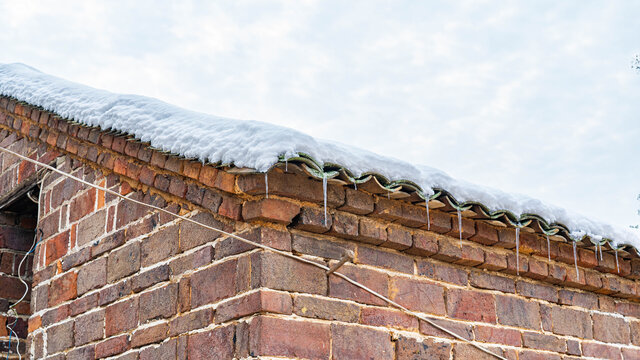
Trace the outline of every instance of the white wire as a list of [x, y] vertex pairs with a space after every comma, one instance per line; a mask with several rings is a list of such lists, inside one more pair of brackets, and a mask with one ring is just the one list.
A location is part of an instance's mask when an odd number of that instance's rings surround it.
[[[241, 237], [237, 235], [199, 222], [187, 217], [177, 214], [165, 209], [133, 199], [127, 197], [119, 193], [98, 185], [91, 183], [48, 165], [22, 155], [2, 147], [0, 147], [0, 151], [14, 155], [21, 159], [41, 166], [47, 169], [91, 187], [105, 192], [128, 201], [165, 213], [169, 215], [219, 233], [253, 246], [268, 251], [320, 268], [326, 271], [331, 269], [326, 266], [293, 254], [264, 245]], [[422, 315], [412, 311], [390, 299], [343, 274], [338, 272], [331, 273], [355, 286], [360, 288], [400, 310], [429, 324], [439, 330], [461, 341], [468, 343], [479, 350], [502, 360], [507, 360], [506, 358], [494, 353], [483, 347], [449, 330], [430, 319]]]

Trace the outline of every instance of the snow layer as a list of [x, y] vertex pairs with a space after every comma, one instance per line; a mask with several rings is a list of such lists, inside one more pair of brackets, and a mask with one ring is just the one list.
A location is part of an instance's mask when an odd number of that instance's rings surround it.
[[502, 191], [454, 179], [442, 171], [430, 167], [415, 165], [403, 161], [339, 143], [315, 138], [295, 130], [257, 121], [234, 120], [186, 110], [155, 99], [142, 96], [116, 94], [67, 81], [41, 72], [24, 64], [0, 64], [0, 93], [34, 105], [40, 106], [61, 116], [87, 125], [98, 126], [104, 130], [113, 129], [128, 133], [156, 148], [213, 163], [222, 163], [265, 171], [278, 162], [279, 156], [291, 157], [299, 153], [306, 153], [320, 163], [339, 164], [357, 176], [367, 173], [377, 173], [391, 180], [409, 180], [420, 186], [427, 195], [433, 194], [433, 188], [448, 190], [459, 202], [473, 201], [481, 203], [493, 211], [507, 210], [518, 216], [526, 213], [539, 215], [549, 223], [561, 223], [570, 230], [572, 237], [579, 238], [587, 235], [595, 239], [609, 238], [614, 246], [628, 244], [640, 249], [640, 235], [631, 229], [616, 227], [600, 221], [596, 221], [523, 195], [509, 194]]

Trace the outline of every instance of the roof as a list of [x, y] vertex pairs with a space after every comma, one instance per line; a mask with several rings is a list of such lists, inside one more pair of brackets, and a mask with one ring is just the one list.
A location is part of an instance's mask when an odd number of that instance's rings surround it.
[[111, 93], [51, 76], [23, 64], [0, 64], [0, 94], [37, 106], [84, 125], [93, 126], [106, 130], [126, 133], [156, 149], [220, 166], [232, 166], [243, 171], [265, 172], [282, 162], [297, 163], [311, 176], [362, 187], [375, 193], [385, 193], [394, 198], [403, 198], [412, 202], [424, 202], [425, 198], [433, 199], [438, 206], [453, 208], [469, 216], [521, 226], [529, 226], [548, 235], [558, 235], [578, 241], [588, 239], [597, 244], [609, 243], [614, 249], [628, 244], [640, 250], [640, 237], [636, 231], [594, 220], [524, 195], [513, 194], [455, 179], [441, 171], [427, 166], [414, 164], [340, 143], [319, 139], [295, 130], [258, 121], [229, 119], [183, 109], [149, 97]]

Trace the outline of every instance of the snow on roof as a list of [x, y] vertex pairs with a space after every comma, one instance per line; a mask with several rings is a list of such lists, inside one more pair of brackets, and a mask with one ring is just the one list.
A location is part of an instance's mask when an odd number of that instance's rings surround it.
[[596, 241], [608, 239], [615, 248], [627, 244], [640, 250], [640, 237], [636, 231], [593, 220], [566, 210], [523, 195], [509, 193], [455, 179], [441, 171], [427, 166], [411, 164], [404, 161], [340, 143], [315, 138], [295, 130], [258, 121], [236, 120], [191, 111], [148, 97], [133, 95], [116, 94], [78, 84], [46, 74], [23, 64], [0, 64], [0, 94], [41, 107], [73, 121], [107, 130], [116, 130], [130, 134], [156, 148], [206, 162], [252, 168], [262, 172], [267, 171], [283, 157], [289, 158], [303, 153], [319, 164], [336, 164], [348, 170], [356, 178], [368, 174], [379, 174], [392, 181], [410, 181], [419, 186], [424, 197], [434, 194], [434, 189], [443, 189], [453, 196], [460, 204], [467, 202], [481, 203], [492, 211], [506, 210], [518, 217], [524, 214], [534, 214], [540, 216], [549, 224], [562, 224], [568, 229], [572, 238], [579, 239], [588, 236]]

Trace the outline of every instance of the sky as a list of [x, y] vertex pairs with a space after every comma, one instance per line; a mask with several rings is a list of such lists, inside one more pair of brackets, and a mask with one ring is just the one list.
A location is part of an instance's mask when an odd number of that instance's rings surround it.
[[625, 227], [639, 222], [640, 162], [640, 72], [631, 69], [634, 55], [640, 53], [639, 2], [621, 1], [453, 1], [129, 1], [0, 1], [0, 63], [22, 62], [52, 75], [110, 91], [151, 96], [185, 108], [231, 118], [259, 120], [293, 128], [320, 138], [335, 140], [415, 163], [436, 167], [458, 178], [510, 192], [522, 193], [606, 222]]

